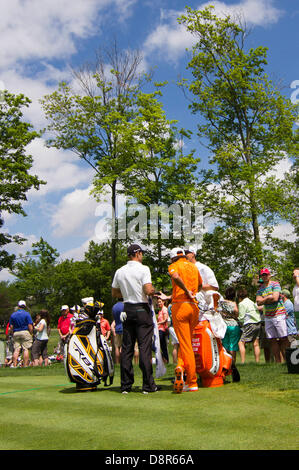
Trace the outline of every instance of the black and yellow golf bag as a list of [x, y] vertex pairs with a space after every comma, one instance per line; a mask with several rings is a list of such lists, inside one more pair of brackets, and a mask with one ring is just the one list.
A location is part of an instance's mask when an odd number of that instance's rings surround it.
[[76, 387], [78, 391], [89, 391], [96, 390], [98, 385], [103, 381], [105, 387], [112, 385], [114, 374], [114, 365], [108, 344], [96, 323], [95, 316], [98, 310], [98, 302], [86, 306], [84, 310], [87, 315], [86, 318], [77, 321], [75, 328], [69, 341], [67, 351], [66, 370], [70, 381], [76, 383]]

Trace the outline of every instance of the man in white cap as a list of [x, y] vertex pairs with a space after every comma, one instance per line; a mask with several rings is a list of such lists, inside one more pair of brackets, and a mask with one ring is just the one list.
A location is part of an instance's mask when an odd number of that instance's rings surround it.
[[185, 253], [188, 260], [195, 264], [201, 276], [203, 284], [202, 285], [202, 290], [206, 291], [211, 290], [219, 290], [219, 285], [217, 281], [214, 273], [212, 269], [208, 266], [196, 260], [197, 250], [195, 247], [191, 246], [185, 250]]
[[14, 350], [13, 357], [13, 367], [17, 367], [17, 362], [21, 347], [23, 349], [24, 368], [29, 365], [29, 350], [31, 349], [33, 340], [32, 333], [33, 335], [33, 322], [31, 316], [28, 311], [25, 310], [26, 304], [24, 300], [20, 300], [18, 303], [18, 310], [12, 314], [9, 321], [10, 327], [10, 332], [13, 333]]
[[131, 391], [134, 380], [134, 372], [132, 364], [135, 343], [137, 338], [139, 353], [139, 366], [142, 371], [143, 377], [142, 393], [157, 392], [159, 388], [155, 383], [153, 376], [151, 346], [152, 348], [152, 337], [154, 328], [151, 309], [148, 300], [148, 296], [153, 296], [155, 292], [151, 279], [150, 269], [142, 263], [144, 249], [138, 244], [132, 244], [127, 249], [129, 261], [115, 272], [114, 278], [112, 284], [112, 297], [117, 298], [123, 297], [124, 307], [124, 311], [121, 315], [123, 322], [123, 337], [121, 359], [121, 393], [126, 394]]

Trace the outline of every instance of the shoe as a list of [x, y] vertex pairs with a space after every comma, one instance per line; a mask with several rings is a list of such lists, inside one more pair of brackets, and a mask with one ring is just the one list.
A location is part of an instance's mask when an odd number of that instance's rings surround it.
[[238, 371], [238, 370], [234, 364], [232, 367], [232, 381], [235, 382], [240, 382], [240, 375]]
[[175, 380], [173, 389], [175, 393], [181, 393], [183, 390], [184, 385], [183, 372], [184, 372], [182, 368], [179, 365], [175, 370]]
[[143, 389], [142, 394], [146, 394], [145, 395], [150, 393], [154, 393], [162, 390], [162, 387], [160, 386], [156, 386], [155, 389], [148, 391], [144, 390]]
[[200, 389], [196, 386], [193, 386], [191, 387], [186, 384], [185, 384], [182, 391], [185, 392], [195, 392], [199, 390]]

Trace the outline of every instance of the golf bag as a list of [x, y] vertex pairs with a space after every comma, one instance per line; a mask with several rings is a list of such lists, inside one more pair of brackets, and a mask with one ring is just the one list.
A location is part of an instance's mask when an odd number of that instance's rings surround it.
[[69, 377], [70, 381], [76, 383], [76, 387], [78, 391], [96, 390], [97, 386], [103, 381], [105, 386], [109, 386], [113, 384], [114, 370], [114, 365], [108, 345], [100, 330], [96, 325], [96, 320], [92, 318], [88, 318], [77, 322], [68, 344], [67, 351], [66, 370]]
[[216, 337], [213, 333], [209, 320], [205, 320], [198, 323], [193, 332], [192, 341], [192, 345], [195, 357], [196, 365], [196, 371], [200, 377], [203, 387], [218, 387], [223, 385], [225, 376], [231, 374], [232, 356], [228, 354], [222, 344], [221, 339]]

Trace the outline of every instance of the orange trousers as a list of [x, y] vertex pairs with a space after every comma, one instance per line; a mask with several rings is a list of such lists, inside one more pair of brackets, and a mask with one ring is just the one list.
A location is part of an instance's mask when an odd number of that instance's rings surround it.
[[186, 384], [191, 387], [197, 385], [197, 378], [195, 358], [192, 346], [192, 333], [198, 322], [199, 311], [197, 306], [193, 303], [184, 302], [180, 303], [174, 303], [172, 305], [172, 319], [174, 328], [179, 342], [178, 357], [178, 361], [177, 365], [183, 368], [187, 375]]

